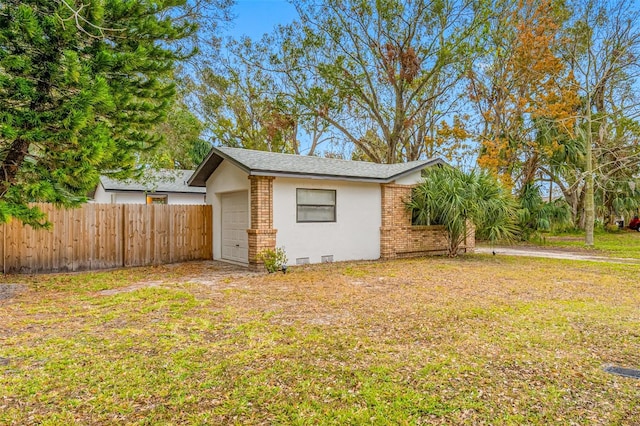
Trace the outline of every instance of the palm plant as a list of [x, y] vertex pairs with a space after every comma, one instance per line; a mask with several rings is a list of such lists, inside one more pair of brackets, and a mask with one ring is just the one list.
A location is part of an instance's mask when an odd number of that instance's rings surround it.
[[512, 196], [495, 178], [485, 171], [473, 171], [466, 173], [451, 167], [434, 167], [426, 171], [423, 181], [414, 189], [411, 200], [407, 200], [407, 208], [412, 211], [414, 224], [421, 225], [442, 224], [448, 235], [448, 253], [452, 258], [458, 254], [459, 248], [464, 241], [470, 226], [475, 227], [477, 236], [493, 243], [500, 240], [513, 238], [517, 231], [515, 202]]
[[540, 232], [560, 229], [564, 229], [572, 224], [570, 207], [564, 199], [560, 199], [548, 202], [544, 202], [540, 194], [540, 189], [535, 183], [526, 183], [521, 190], [519, 198], [518, 218], [521, 237], [523, 240], [527, 240], [534, 236], [538, 236]]

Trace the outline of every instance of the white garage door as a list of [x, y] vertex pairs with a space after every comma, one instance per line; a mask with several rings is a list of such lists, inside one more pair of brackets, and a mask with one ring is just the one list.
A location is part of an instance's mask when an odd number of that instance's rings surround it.
[[222, 251], [221, 256], [223, 259], [245, 263], [248, 263], [248, 245], [247, 228], [249, 228], [248, 193], [244, 191], [221, 195], [221, 209], [222, 229], [221, 233], [222, 243]]

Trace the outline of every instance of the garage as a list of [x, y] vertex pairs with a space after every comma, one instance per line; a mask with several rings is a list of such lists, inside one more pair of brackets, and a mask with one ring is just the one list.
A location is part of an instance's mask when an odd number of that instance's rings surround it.
[[247, 230], [249, 226], [248, 191], [240, 191], [239, 192], [227, 193], [221, 195], [221, 219], [222, 223], [221, 232], [221, 257], [226, 260], [244, 263], [248, 263], [248, 241]]

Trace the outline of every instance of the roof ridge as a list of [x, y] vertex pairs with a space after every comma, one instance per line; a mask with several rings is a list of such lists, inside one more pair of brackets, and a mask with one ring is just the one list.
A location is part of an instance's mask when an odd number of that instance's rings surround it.
[[367, 182], [387, 183], [435, 164], [445, 164], [441, 159], [427, 159], [404, 163], [385, 164], [360, 161], [270, 152], [228, 147], [212, 147], [208, 156], [199, 166], [189, 180], [189, 186], [206, 186], [206, 181], [222, 162], [226, 160], [246, 173], [252, 175], [294, 177], [360, 181]]
[[375, 167], [393, 166], [417, 163], [426, 163], [432, 161], [432, 159], [414, 160], [408, 162], [388, 163], [378, 163], [370, 161], [354, 160], [339, 158], [324, 157], [312, 155], [313, 156], [293, 153], [285, 153], [250, 149], [224, 146], [219, 146], [214, 148], [224, 152], [229, 150], [258, 153], [261, 155], [285, 156], [299, 158], [304, 158], [335, 162], [342, 162], [352, 164], [352, 163], [371, 165]]

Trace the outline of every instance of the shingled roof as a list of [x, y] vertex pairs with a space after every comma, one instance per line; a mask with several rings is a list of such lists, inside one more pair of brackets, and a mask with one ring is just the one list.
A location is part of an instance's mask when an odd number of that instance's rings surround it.
[[150, 170], [139, 180], [128, 179], [128, 180], [117, 180], [101, 175], [100, 182], [106, 191], [133, 191], [156, 192], [191, 193], [203, 193], [207, 192], [204, 188], [189, 186], [188, 181], [194, 170], [178, 170], [164, 169], [162, 170]]
[[204, 187], [208, 178], [225, 159], [250, 175], [269, 176], [303, 177], [387, 183], [418, 170], [437, 164], [445, 164], [441, 159], [433, 159], [394, 164], [381, 164], [368, 162], [278, 153], [226, 147], [213, 147], [207, 157], [195, 171], [188, 183], [191, 186]]

